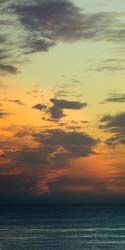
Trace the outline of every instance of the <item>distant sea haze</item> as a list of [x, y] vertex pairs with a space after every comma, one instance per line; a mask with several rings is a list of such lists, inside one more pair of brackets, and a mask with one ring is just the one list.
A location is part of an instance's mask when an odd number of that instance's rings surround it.
[[115, 206], [109, 206], [38, 206], [6, 207], [2, 207], [0, 213], [0, 249], [5, 250], [125, 250], [125, 207]]

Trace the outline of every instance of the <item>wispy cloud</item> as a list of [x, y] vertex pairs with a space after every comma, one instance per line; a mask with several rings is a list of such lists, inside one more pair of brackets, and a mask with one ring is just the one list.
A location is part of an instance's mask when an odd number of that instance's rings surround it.
[[125, 144], [125, 114], [124, 112], [122, 113], [118, 113], [115, 115], [105, 115], [100, 119], [101, 125], [98, 127], [108, 133], [110, 133], [114, 136], [111, 136], [106, 142], [107, 144], [111, 146], [119, 144]]
[[93, 63], [95, 64], [91, 66], [89, 66], [88, 70], [90, 70], [100, 72], [104, 72], [106, 71], [111, 73], [112, 71], [112, 73], [120, 71], [124, 71], [125, 69], [125, 61], [124, 54], [120, 53], [122, 54], [118, 56], [120, 57], [116, 56], [116, 58], [112, 58], [103, 60], [97, 63]]
[[19, 72], [17, 68], [18, 67], [16, 67], [12, 65], [4, 64], [0, 64], [0, 72], [4, 74], [10, 73], [11, 74], [18, 74]]
[[121, 93], [113, 93], [109, 95], [102, 103], [112, 102], [113, 103], [124, 103], [125, 101], [125, 94]]
[[22, 106], [26, 104], [22, 101], [18, 99], [11, 99], [9, 100], [8, 101], [8, 102], [15, 103], [19, 105], [23, 105]]

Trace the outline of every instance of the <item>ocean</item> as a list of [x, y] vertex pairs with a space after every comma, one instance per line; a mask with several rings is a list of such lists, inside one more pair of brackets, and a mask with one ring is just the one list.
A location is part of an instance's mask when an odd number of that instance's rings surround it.
[[29, 206], [1, 207], [0, 212], [0, 250], [69, 250], [125, 250], [125, 207], [115, 206], [64, 206], [58, 205], [60, 206]]

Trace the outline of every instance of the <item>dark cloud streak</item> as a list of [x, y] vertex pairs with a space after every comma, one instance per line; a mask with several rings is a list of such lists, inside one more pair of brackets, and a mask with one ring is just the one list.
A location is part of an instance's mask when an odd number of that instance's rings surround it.
[[113, 134], [113, 136], [112, 136], [108, 139], [107, 139], [106, 143], [111, 146], [117, 145], [120, 144], [125, 144], [125, 113], [123, 112], [124, 113], [119, 113], [115, 115], [105, 115], [100, 119], [101, 125], [98, 127], [106, 132]]
[[111, 102], [114, 103], [124, 103], [125, 101], [125, 94], [120, 93], [122, 94], [118, 93], [114, 93], [112, 94], [108, 97], [105, 99], [103, 103]]
[[4, 64], [0, 64], [0, 72], [2, 72], [4, 74], [8, 73], [13, 74], [18, 74], [19, 72], [17, 68], [18, 67], [16, 67], [12, 65]]

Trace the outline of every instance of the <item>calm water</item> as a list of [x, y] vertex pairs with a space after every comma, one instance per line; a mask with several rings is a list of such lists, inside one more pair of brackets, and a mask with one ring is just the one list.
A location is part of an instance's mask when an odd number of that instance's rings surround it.
[[20, 208], [14, 207], [8, 208], [1, 208], [0, 213], [0, 249], [5, 250], [105, 250], [125, 250], [125, 207], [113, 207], [93, 206], [89, 207], [79, 206], [54, 206], [52, 207], [26, 207]]

